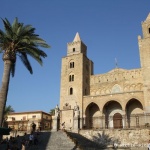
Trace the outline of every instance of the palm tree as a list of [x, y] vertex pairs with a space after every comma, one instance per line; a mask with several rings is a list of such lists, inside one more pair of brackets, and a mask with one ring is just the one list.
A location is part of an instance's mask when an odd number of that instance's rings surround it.
[[9, 105], [5, 107], [4, 114], [4, 118], [8, 118], [7, 117], [11, 112], [15, 112], [15, 110], [11, 107], [13, 106]]
[[0, 30], [0, 53], [3, 53], [4, 71], [3, 70], [2, 85], [0, 91], [0, 126], [2, 126], [2, 123], [5, 105], [6, 105], [8, 89], [9, 87], [10, 73], [13, 77], [15, 72], [16, 59], [17, 55], [31, 74], [33, 73], [32, 68], [28, 59], [28, 55], [35, 59], [38, 63], [42, 65], [42, 58], [43, 58], [47, 57], [46, 53], [39, 48], [40, 47], [48, 48], [50, 47], [43, 39], [38, 36], [40, 35], [35, 34], [35, 28], [34, 28], [30, 25], [25, 25], [22, 23], [18, 22], [18, 18], [15, 18], [13, 23], [12, 24], [5, 18], [6, 19], [2, 19], [2, 21], [4, 25], [4, 31]]
[[5, 123], [8, 118], [8, 116], [11, 112], [15, 112], [15, 110], [11, 107], [13, 106], [9, 105], [5, 107], [3, 118], [3, 127]]
[[50, 109], [50, 110], [49, 114], [54, 115], [55, 115], [55, 107], [54, 109]]

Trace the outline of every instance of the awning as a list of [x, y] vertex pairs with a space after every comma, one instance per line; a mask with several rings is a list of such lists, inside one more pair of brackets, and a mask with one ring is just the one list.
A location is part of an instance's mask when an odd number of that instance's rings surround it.
[[9, 128], [0, 127], [0, 135], [9, 135], [11, 130], [13, 129]]

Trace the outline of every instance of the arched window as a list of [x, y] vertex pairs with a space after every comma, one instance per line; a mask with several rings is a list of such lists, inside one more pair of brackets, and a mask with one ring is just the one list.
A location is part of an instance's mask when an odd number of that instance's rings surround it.
[[73, 88], [71, 86], [69, 93], [71, 96], [73, 93]]
[[74, 75], [71, 76], [72, 81], [74, 81]]
[[71, 75], [69, 75], [69, 82], [71, 82]]
[[74, 81], [74, 75], [69, 75], [69, 82]]
[[74, 62], [70, 62], [70, 68], [74, 68]]
[[112, 87], [111, 93], [118, 93], [122, 92], [122, 89], [120, 85], [116, 84]]

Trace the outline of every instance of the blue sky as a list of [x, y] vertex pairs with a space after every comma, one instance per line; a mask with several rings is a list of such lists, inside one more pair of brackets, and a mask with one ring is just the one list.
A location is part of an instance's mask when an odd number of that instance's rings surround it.
[[[68, 42], [72, 42], [76, 33], [79, 32], [81, 38], [88, 48], [87, 55], [94, 63], [94, 74], [98, 74], [105, 73], [115, 68], [115, 58], [117, 58], [119, 68], [129, 69], [140, 68], [139, 52], [137, 40], [137, 35], [142, 35], [141, 22], [145, 20], [150, 11], [150, 1], [146, 0], [75, 0], [77, 1], [69, 0], [60, 1], [62, 0], [27, 0], [23, 1], [15, 0], [12, 1], [8, 0], [1, 0], [0, 18], [6, 18], [11, 22], [13, 22], [14, 18], [18, 17], [19, 21], [25, 24], [30, 24], [36, 28], [36, 33], [40, 35], [51, 47], [50, 49], [42, 49], [47, 53], [48, 57], [43, 60], [43, 64], [42, 68], [36, 61], [30, 60], [33, 68], [33, 76], [28, 72], [19, 59], [17, 59], [15, 78], [11, 78], [7, 101], [7, 105], [11, 105], [15, 110], [15, 112], [41, 110], [48, 112], [58, 104], [59, 104], [60, 88], [61, 58], [66, 56]], [[3, 62], [0, 58], [0, 82], [1, 82], [3, 70]], [[3, 29], [2, 21], [0, 21], [0, 28]]]

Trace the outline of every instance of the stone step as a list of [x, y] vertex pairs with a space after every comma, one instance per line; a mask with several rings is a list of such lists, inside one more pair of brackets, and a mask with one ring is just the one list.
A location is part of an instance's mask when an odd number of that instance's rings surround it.
[[78, 146], [81, 147], [82, 150], [99, 150], [104, 148], [100, 145], [88, 139], [77, 133], [69, 132], [67, 132], [68, 136], [70, 136], [70, 137], [74, 142], [75, 140], [75, 144], [76, 142]]
[[[46, 132], [40, 132], [38, 136], [39, 143], [37, 145], [33, 145], [26, 147], [26, 150], [80, 150], [72, 140], [67, 134], [67, 133], [63, 131], [53, 132], [48, 132], [44, 131]], [[28, 134], [26, 138], [29, 139], [29, 135]]]

